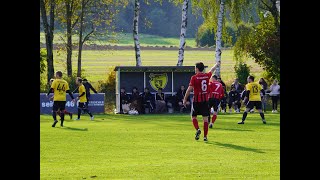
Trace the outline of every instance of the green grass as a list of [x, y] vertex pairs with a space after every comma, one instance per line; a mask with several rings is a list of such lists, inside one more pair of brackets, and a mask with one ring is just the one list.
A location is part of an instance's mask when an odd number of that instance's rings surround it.
[[[223, 114], [219, 115], [213, 129], [209, 129], [208, 142], [202, 142], [203, 130], [199, 141], [194, 141], [194, 131], [189, 115], [185, 114], [181, 115], [176, 114], [170, 115], [140, 115], [136, 116], [124, 115], [95, 115], [95, 121], [90, 121], [88, 115], [84, 115], [80, 121], [66, 120], [65, 127], [61, 128], [58, 124], [56, 128], [50, 127], [53, 121], [50, 115], [40, 115], [40, 179], [91, 179], [93, 175], [98, 179], [249, 179], [280, 179], [280, 114], [265, 114], [267, 124], [262, 124], [259, 113], [249, 114], [244, 125], [236, 124], [241, 118], [242, 114]], [[201, 130], [203, 124], [200, 120], [199, 123]]]
[[[82, 67], [85, 71], [85, 75], [93, 84], [99, 80], [103, 80], [106, 79], [109, 68], [113, 66], [125, 65], [126, 66], [135, 66], [135, 54], [134, 49], [130, 50], [126, 50], [114, 51], [110, 50], [102, 51], [95, 51], [91, 50], [83, 51], [82, 60]], [[178, 55], [178, 51], [168, 50], [142, 50], [141, 52], [142, 66], [175, 66], [177, 62]], [[184, 66], [193, 66], [196, 62], [201, 61], [206, 65], [210, 67], [215, 63], [215, 51], [196, 51], [186, 50], [185, 55]], [[222, 54], [222, 63], [221, 74], [222, 78], [227, 84], [231, 84], [231, 83], [235, 77], [235, 73], [234, 68], [235, 62], [233, 59], [233, 50], [225, 50]], [[55, 64], [55, 70], [61, 70], [65, 73], [66, 54], [60, 51], [60, 56], [55, 50], [54, 54]], [[262, 68], [252, 60], [248, 60], [247, 63], [252, 67], [251, 72], [258, 80], [260, 77], [262, 72]], [[75, 50], [73, 53], [73, 71], [77, 70], [77, 53]]]
[[[102, 36], [96, 39], [86, 43], [87, 44], [107, 45], [128, 46], [133, 46], [133, 36], [130, 32], [130, 34], [126, 33], [119, 33], [115, 35], [108, 35]], [[144, 34], [139, 34], [140, 41], [140, 45], [143, 46], [176, 46], [178, 47], [180, 42], [180, 38], [179, 36], [175, 37], [165, 38], [160, 36]], [[54, 44], [61, 44], [65, 42], [60, 38], [62, 37], [65, 39], [64, 35], [61, 33], [55, 33], [54, 38]], [[195, 47], [196, 47], [196, 45], [195, 38], [186, 38], [186, 46]], [[40, 42], [45, 43], [45, 35], [42, 31], [40, 34]], [[78, 36], [73, 36], [73, 39], [72, 37], [74, 43], [78, 43]]]

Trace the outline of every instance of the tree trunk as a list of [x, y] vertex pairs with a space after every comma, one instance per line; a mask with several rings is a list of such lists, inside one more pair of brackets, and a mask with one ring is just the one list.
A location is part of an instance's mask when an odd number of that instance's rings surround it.
[[140, 46], [138, 32], [138, 25], [139, 17], [140, 5], [139, 0], [135, 0], [134, 11], [133, 29], [133, 34], [135, 50], [136, 62], [136, 66], [140, 66], [142, 65], [141, 61], [140, 50]]
[[187, 16], [188, 6], [189, 0], [184, 0], [182, 10], [182, 21], [181, 26], [180, 41], [178, 57], [178, 61], [177, 66], [181, 66], [183, 65], [184, 55], [185, 42], [185, 38], [187, 27]]
[[55, 0], [50, 0], [50, 26], [48, 23], [46, 10], [44, 0], [40, 0], [41, 16], [42, 16], [43, 24], [45, 35], [46, 42], [47, 58], [47, 81], [49, 84], [50, 79], [54, 77], [53, 54], [53, 44], [54, 20], [54, 14], [55, 4]]
[[81, 77], [81, 65], [82, 51], [83, 43], [82, 39], [83, 33], [83, 18], [84, 14], [85, 2], [86, 1], [82, 0], [82, 5], [81, 9], [80, 22], [79, 39], [79, 43], [78, 56], [78, 62], [77, 77]]
[[72, 26], [71, 22], [72, 10], [71, 6], [70, 1], [67, 0], [66, 3], [66, 12], [67, 30], [67, 74], [69, 77], [72, 76]]
[[280, 32], [280, 24], [279, 20], [280, 8], [280, 1], [274, 0], [272, 1], [271, 12], [271, 13], [274, 19], [275, 26], [277, 30], [277, 32]]
[[[49, 60], [48, 64], [50, 67], [51, 74], [51, 78], [55, 77], [54, 76], [54, 72], [53, 55], [53, 45], [54, 31], [54, 27], [55, 11], [54, 13], [55, 7], [55, 0], [50, 0], [50, 25], [49, 32], [50, 30], [49, 37], [49, 48], [48, 53], [50, 61]], [[50, 80], [51, 79], [48, 79], [48, 83]]]
[[[216, 55], [215, 53], [216, 62], [217, 62], [221, 61], [221, 57], [222, 51], [221, 52], [222, 35], [223, 18], [224, 14], [224, 5], [225, 0], [220, 0], [220, 8], [218, 16], [218, 26], [216, 34]], [[221, 77], [220, 74], [220, 69], [221, 65], [216, 68], [215, 75], [218, 75], [216, 76]]]
[[276, 2], [276, 6], [279, 13], [280, 15], [280, 0], [277, 0]]

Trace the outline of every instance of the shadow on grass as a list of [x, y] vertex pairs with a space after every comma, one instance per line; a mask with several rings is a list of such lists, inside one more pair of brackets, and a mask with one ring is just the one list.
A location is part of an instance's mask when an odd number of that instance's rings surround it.
[[266, 125], [271, 126], [273, 126], [280, 127], [280, 123], [278, 122], [268, 122], [268, 120]]
[[211, 141], [207, 142], [207, 144], [210, 144], [219, 146], [232, 149], [244, 151], [248, 151], [258, 153], [266, 153], [258, 149], [250, 148], [242, 146], [231, 144], [226, 143], [214, 142], [209, 142]]
[[62, 128], [61, 129], [67, 130], [80, 131], [88, 131], [88, 128], [81, 128], [67, 127], [65, 126]]
[[252, 131], [254, 130], [244, 129], [240, 129], [226, 128], [219, 128], [213, 127], [213, 130], [216, 130], [214, 129], [218, 130], [222, 130], [235, 131]]

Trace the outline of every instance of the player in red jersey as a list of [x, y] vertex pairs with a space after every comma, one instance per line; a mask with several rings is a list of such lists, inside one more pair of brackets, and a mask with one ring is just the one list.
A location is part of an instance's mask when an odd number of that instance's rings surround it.
[[[212, 127], [217, 117], [218, 106], [219, 106], [220, 101], [224, 96], [224, 90], [222, 84], [217, 80], [217, 76], [215, 75], [214, 75], [210, 78], [209, 83], [209, 92], [210, 90], [209, 97], [209, 108], [210, 110], [212, 106], [214, 110], [212, 118], [212, 122], [210, 123], [209, 128], [213, 128]], [[210, 119], [209, 120], [210, 122]]]
[[192, 111], [192, 118], [193, 124], [196, 130], [195, 139], [196, 140], [198, 140], [201, 133], [201, 131], [199, 127], [197, 119], [197, 115], [202, 115], [204, 124], [204, 141], [209, 141], [207, 140], [208, 128], [208, 117], [210, 113], [209, 110], [208, 102], [209, 98], [209, 88], [208, 86], [210, 77], [211, 77], [214, 70], [219, 66], [220, 66], [220, 62], [216, 63], [210, 70], [208, 73], [204, 73], [204, 65], [202, 62], [198, 62], [195, 66], [195, 72], [196, 74], [192, 76], [187, 90], [183, 101], [183, 105], [186, 105], [187, 99], [189, 96], [191, 91], [193, 90], [194, 94], [193, 98]]

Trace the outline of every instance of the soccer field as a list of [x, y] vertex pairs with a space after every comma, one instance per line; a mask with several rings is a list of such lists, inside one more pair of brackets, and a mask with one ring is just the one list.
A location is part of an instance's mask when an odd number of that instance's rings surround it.
[[249, 178], [258, 179], [280, 179], [280, 114], [265, 114], [267, 124], [263, 124], [258, 113], [248, 114], [245, 125], [238, 125], [237, 122], [241, 120], [242, 114], [221, 114], [216, 121], [213, 129], [209, 129], [208, 142], [203, 142], [203, 125], [202, 120], [198, 118], [202, 132], [201, 137], [198, 141], [194, 140], [195, 131], [188, 114], [146, 115], [115, 115], [111, 114], [101, 115], [96, 115], [94, 121], [90, 121], [89, 115], [83, 115], [80, 121], [69, 120], [67, 116], [63, 127], [58, 123], [55, 129], [50, 126], [53, 122], [51, 115], [40, 115], [40, 179], [47, 179], [165, 179], [245, 179]]

